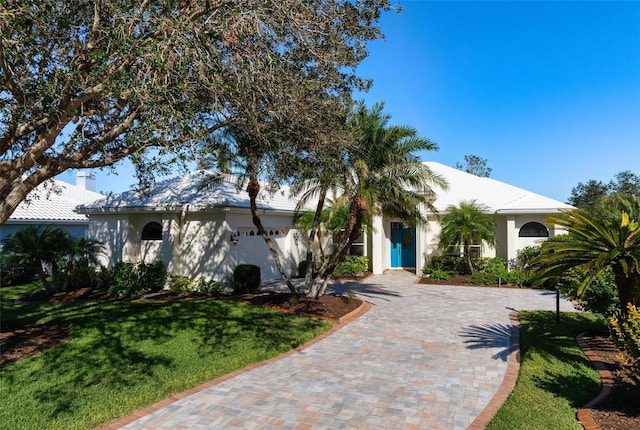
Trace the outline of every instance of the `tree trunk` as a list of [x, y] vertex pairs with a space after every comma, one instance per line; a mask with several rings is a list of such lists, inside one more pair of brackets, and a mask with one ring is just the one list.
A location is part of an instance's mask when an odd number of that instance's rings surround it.
[[39, 279], [41, 282], [46, 292], [53, 292], [51, 285], [48, 281], [46, 273], [44, 270], [41, 262], [38, 262], [34, 264]]
[[626, 319], [628, 312], [627, 306], [629, 303], [637, 307], [640, 306], [640, 274], [632, 273], [627, 277], [621, 267], [614, 267], [613, 269], [620, 302], [620, 310], [624, 319]]
[[311, 290], [313, 279], [313, 269], [312, 265], [313, 259], [313, 255], [312, 246], [315, 239], [318, 238], [321, 255], [322, 253], [322, 246], [320, 242], [321, 238], [319, 230], [321, 215], [326, 197], [327, 189], [322, 187], [319, 194], [316, 210], [311, 228], [309, 234], [309, 246], [307, 250], [306, 257], [307, 264], [305, 278], [304, 289], [305, 293]]
[[[253, 223], [258, 228], [258, 234], [261, 235], [270, 251], [279, 272], [285, 282], [291, 293], [297, 294], [297, 291], [284, 271], [277, 250], [268, 234], [266, 232], [259, 216], [256, 200], [260, 190], [260, 185], [257, 176], [255, 168], [249, 168], [249, 182], [246, 189], [250, 198], [250, 205]], [[250, 161], [250, 165], [256, 165]]]
[[[311, 290], [307, 295], [316, 298], [322, 297], [325, 293], [326, 287], [331, 276], [336, 266], [344, 257], [348, 251], [348, 247], [359, 234], [359, 230], [362, 224], [363, 216], [366, 210], [366, 206], [361, 196], [357, 195], [353, 200], [350, 206], [350, 216], [345, 230], [341, 236], [338, 246], [330, 256], [325, 261], [319, 271], [318, 277]], [[322, 278], [322, 282], [318, 281]]]
[[465, 243], [463, 246], [464, 250], [464, 255], [467, 261], [470, 271], [471, 275], [474, 275], [474, 270], [472, 260], [470, 254], [470, 247], [469, 245]]

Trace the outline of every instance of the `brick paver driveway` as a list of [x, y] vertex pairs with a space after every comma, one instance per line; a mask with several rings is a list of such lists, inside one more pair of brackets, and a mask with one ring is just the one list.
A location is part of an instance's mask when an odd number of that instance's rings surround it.
[[[389, 272], [360, 282], [333, 286], [334, 292], [352, 291], [373, 305], [369, 311], [329, 336], [305, 349], [200, 390], [194, 394], [174, 402], [122, 427], [128, 429], [465, 429], [485, 407], [499, 388], [506, 370], [510, 346], [509, 313], [514, 310], [555, 309], [555, 293], [531, 290], [418, 285], [416, 276], [407, 272]], [[562, 310], [574, 310], [570, 303], [562, 300]]]

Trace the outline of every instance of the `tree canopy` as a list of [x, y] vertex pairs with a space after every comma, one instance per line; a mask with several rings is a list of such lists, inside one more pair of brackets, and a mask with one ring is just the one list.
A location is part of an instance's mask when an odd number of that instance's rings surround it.
[[[382, 214], [400, 219], [412, 225], [426, 221], [425, 209], [435, 210], [428, 198], [434, 194], [432, 186], [447, 188], [446, 180], [429, 169], [415, 154], [419, 151], [436, 151], [439, 147], [433, 142], [419, 136], [415, 128], [403, 125], [389, 125], [391, 115], [384, 113], [384, 103], [380, 102], [369, 108], [363, 103], [357, 104], [349, 115], [346, 126], [353, 140], [351, 146], [342, 147], [342, 153], [317, 171], [314, 180], [307, 182], [309, 186], [302, 197], [301, 203], [311, 196], [320, 196], [316, 211], [315, 228], [319, 225], [325, 195], [328, 190], [339, 192], [338, 202], [348, 205], [349, 213], [340, 238], [332, 254], [325, 259], [319, 275], [325, 279], [322, 286], [314, 285], [309, 294], [318, 297], [323, 295], [326, 282], [338, 262], [344, 257], [351, 243], [360, 236], [362, 225], [373, 215]], [[310, 240], [315, 240], [313, 227]]]
[[584, 183], [579, 182], [577, 186], [572, 189], [570, 198], [568, 199], [568, 203], [579, 208], [585, 208], [594, 207], [598, 205], [607, 198], [617, 194], [626, 195], [632, 197], [640, 197], [640, 176], [629, 171], [623, 171], [616, 174], [613, 180], [608, 183], [592, 179]]
[[474, 155], [464, 155], [464, 164], [460, 162], [456, 163], [456, 168], [464, 171], [471, 174], [481, 177], [490, 177], [491, 171], [493, 169], [487, 166], [487, 160], [478, 156]]
[[[281, 141], [309, 145], [324, 141], [318, 137], [344, 118], [344, 105], [354, 89], [365, 90], [370, 83], [356, 75], [356, 67], [367, 55], [366, 42], [383, 37], [378, 24], [381, 12], [390, 9], [389, 0], [246, 0], [241, 2], [226, 0], [143, 1], [107, 0], [64, 2], [49, 0], [7, 0], [0, 7], [0, 213], [0, 223], [4, 222], [32, 189], [68, 169], [109, 167], [128, 156], [141, 167], [155, 159], [147, 157], [147, 148], [157, 148], [160, 158], [169, 152], [180, 157], [192, 149], [192, 143], [225, 126], [240, 122], [259, 142], [281, 137]], [[148, 174], [153, 169], [139, 169]]]

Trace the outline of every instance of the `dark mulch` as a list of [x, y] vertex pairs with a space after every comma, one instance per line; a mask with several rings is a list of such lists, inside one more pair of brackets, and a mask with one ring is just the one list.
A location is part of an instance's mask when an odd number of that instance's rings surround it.
[[335, 321], [355, 310], [362, 304], [362, 300], [346, 296], [325, 295], [319, 299], [313, 299], [302, 296], [294, 296], [289, 293], [268, 294], [268, 293], [244, 298], [243, 300], [254, 305], [263, 306], [284, 312], [320, 319]]
[[66, 340], [69, 334], [69, 326], [64, 325], [44, 324], [39, 325], [29, 325], [14, 329], [4, 329], [0, 334], [0, 365], [22, 359], [43, 351], [52, 347]]
[[602, 430], [621, 430], [640, 429], [640, 378], [631, 371], [630, 367], [621, 362], [620, 353], [608, 337], [598, 336], [591, 336], [585, 339], [591, 348], [595, 351], [601, 361], [613, 375], [614, 385], [612, 391], [602, 402], [591, 408], [591, 415]]

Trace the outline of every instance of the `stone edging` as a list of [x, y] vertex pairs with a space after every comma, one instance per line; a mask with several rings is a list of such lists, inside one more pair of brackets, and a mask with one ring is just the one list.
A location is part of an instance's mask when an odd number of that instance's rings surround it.
[[243, 374], [299, 352], [326, 338], [340, 329], [346, 324], [351, 322], [366, 312], [372, 307], [366, 300], [359, 299], [363, 302], [360, 306], [348, 314], [340, 318], [336, 324], [329, 330], [317, 337], [293, 349], [282, 354], [267, 360], [244, 367], [233, 372], [202, 384], [189, 390], [179, 393], [173, 395], [117, 420], [103, 426], [99, 430], [116, 430], [175, 402], [223, 382], [239, 375]]
[[520, 336], [520, 323], [518, 317], [518, 312], [514, 311], [509, 314], [511, 326], [510, 335], [510, 343], [507, 368], [502, 383], [488, 404], [469, 426], [466, 430], [484, 430], [502, 406], [515, 387], [519, 374], [521, 357], [519, 340]]
[[591, 408], [598, 404], [610, 394], [613, 388], [614, 384], [613, 376], [611, 372], [601, 360], [585, 339], [585, 333], [581, 333], [575, 338], [578, 345], [599, 373], [601, 382], [601, 391], [597, 396], [577, 411], [577, 418], [582, 427], [586, 430], [601, 430], [599, 426], [595, 421], [591, 415]]

